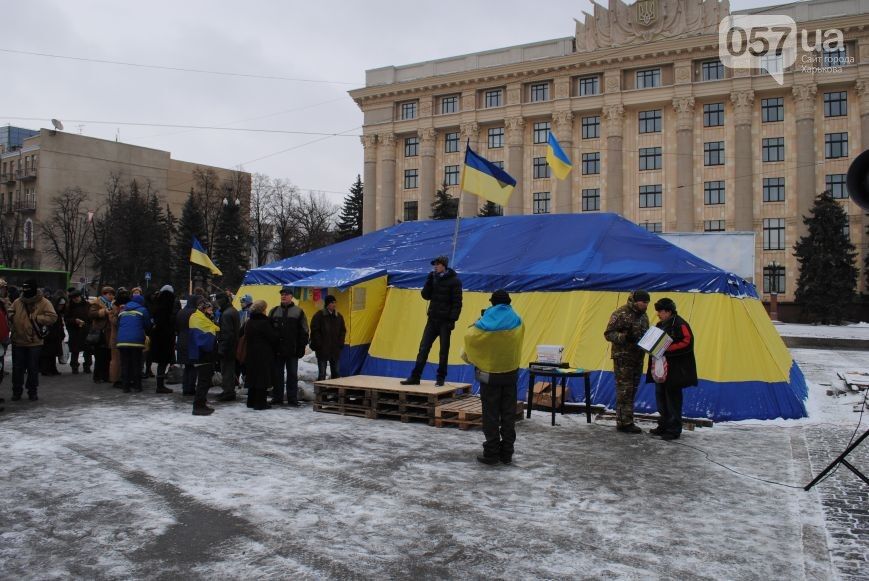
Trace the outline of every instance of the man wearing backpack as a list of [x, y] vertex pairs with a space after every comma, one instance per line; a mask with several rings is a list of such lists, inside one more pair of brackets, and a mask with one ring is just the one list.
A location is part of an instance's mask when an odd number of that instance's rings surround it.
[[[283, 405], [283, 395], [286, 387], [287, 404], [292, 407], [299, 407], [298, 396], [298, 359], [303, 356], [308, 342], [309, 330], [307, 319], [304, 311], [293, 302], [294, 289], [289, 286], [283, 286], [280, 292], [280, 304], [272, 309], [268, 315], [279, 336], [279, 346], [276, 354], [273, 378], [273, 388], [272, 405]], [[286, 379], [283, 377], [286, 370]]]
[[13, 384], [13, 402], [21, 399], [25, 381], [25, 372], [27, 376], [26, 384], [29, 400], [34, 401], [38, 399], [37, 395], [40, 352], [49, 327], [57, 321], [58, 317], [50, 301], [41, 295], [36, 280], [31, 279], [26, 281], [22, 287], [22, 295], [12, 304], [10, 316], [12, 340]]

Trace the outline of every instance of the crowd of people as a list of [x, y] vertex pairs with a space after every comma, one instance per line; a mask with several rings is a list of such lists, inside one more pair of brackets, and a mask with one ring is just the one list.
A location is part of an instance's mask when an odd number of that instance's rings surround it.
[[[232, 293], [228, 290], [209, 297], [198, 287], [182, 304], [169, 284], [147, 295], [142, 289], [103, 287], [99, 296], [89, 300], [74, 288], [56, 291], [40, 290], [36, 280], [27, 280], [19, 291], [0, 280], [0, 344], [12, 346], [12, 401], [21, 401], [25, 387], [30, 401], [38, 400], [39, 375], [58, 375], [57, 361], [64, 357], [63, 340], [68, 337], [69, 363], [73, 374], [78, 374], [80, 363], [96, 384], [107, 383], [127, 393], [142, 391], [142, 377], [150, 377], [156, 364], [156, 392], [164, 395], [174, 391], [166, 386], [167, 371], [174, 363], [182, 367], [181, 394], [193, 398], [193, 415], [208, 415], [214, 412], [207, 401], [215, 370], [220, 370], [221, 402], [234, 401], [241, 381], [247, 390], [247, 406], [259, 411], [275, 405], [298, 406], [298, 364], [309, 344], [318, 357], [318, 380], [325, 379], [327, 366], [333, 379], [340, 376], [339, 363], [347, 332], [334, 296], [328, 294], [309, 324], [305, 312], [296, 304], [294, 287], [281, 287], [279, 303], [269, 310], [267, 303], [247, 295], [240, 298], [241, 311], [234, 308]], [[511, 463], [516, 435], [514, 425], [524, 328], [522, 318], [513, 310], [509, 293], [499, 289], [490, 296], [491, 304], [465, 333], [463, 359], [475, 367], [475, 378], [480, 384], [485, 441], [479, 461], [488, 464]], [[654, 382], [660, 418], [652, 433], [666, 440], [679, 439], [682, 429], [682, 388], [698, 385], [693, 334], [687, 321], [678, 314], [674, 300], [664, 297], [653, 305], [660, 321], [656, 324], [672, 341], [663, 357], [649, 358], [647, 382]], [[651, 299], [648, 292], [636, 289], [611, 316], [603, 335], [610, 344], [615, 378], [617, 431], [634, 434], [643, 432], [633, 421], [634, 397], [644, 371], [645, 352], [638, 344], [651, 326], [646, 312]], [[427, 318], [415, 365], [402, 385], [418, 385], [435, 339], [441, 343], [435, 385], [445, 385], [451, 334], [462, 312], [462, 283], [445, 255], [431, 260], [432, 268], [420, 293], [427, 302]]]
[[219, 370], [221, 391], [217, 401], [226, 402], [237, 400], [237, 389], [243, 385], [247, 391], [247, 406], [259, 411], [277, 405], [298, 406], [298, 362], [310, 344], [318, 359], [319, 379], [325, 379], [327, 365], [332, 379], [340, 377], [339, 362], [347, 331], [343, 317], [337, 310], [335, 296], [326, 295], [323, 308], [313, 316], [310, 328], [304, 311], [294, 302], [295, 288], [286, 285], [280, 289], [280, 303], [270, 310], [266, 302], [244, 294], [239, 300], [240, 310], [235, 308], [231, 290], [209, 296], [199, 287], [182, 302], [170, 284], [148, 293], [140, 287], [126, 288], [103, 287], [98, 297], [88, 298], [78, 289], [54, 290], [40, 288], [37, 280], [26, 280], [20, 289], [0, 280], [0, 344], [12, 350], [12, 401], [21, 401], [26, 390], [28, 402], [38, 400], [39, 376], [59, 375], [58, 363], [68, 363], [72, 374], [87, 373], [95, 384], [107, 384], [125, 393], [142, 392], [144, 378], [156, 377], [156, 393], [174, 393], [167, 385], [167, 374], [174, 364], [181, 368], [181, 394], [193, 398], [193, 415], [209, 415], [214, 412], [206, 398]]

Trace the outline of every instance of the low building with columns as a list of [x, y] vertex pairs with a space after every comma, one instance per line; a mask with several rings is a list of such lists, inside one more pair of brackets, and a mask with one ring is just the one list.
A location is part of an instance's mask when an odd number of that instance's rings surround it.
[[[792, 301], [799, 271], [792, 247], [805, 231], [803, 220], [818, 193], [829, 188], [849, 215], [849, 236], [859, 251], [860, 291], [866, 290], [863, 262], [868, 245], [866, 213], [850, 200], [843, 181], [851, 160], [869, 144], [869, 3], [850, 0], [815, 0], [732, 13], [789, 16], [807, 31], [808, 49], [799, 41], [793, 65], [788, 66], [784, 55], [771, 53], [757, 58], [758, 69], [726, 68], [719, 58], [718, 24], [730, 12], [728, 0], [639, 0], [633, 6], [611, 0], [607, 8], [595, 4], [594, 14], [576, 22], [572, 37], [401, 66], [366, 70], [366, 87], [349, 92], [364, 113], [364, 232], [369, 232], [408, 220], [429, 219], [435, 191], [444, 184], [457, 196], [465, 142], [518, 180], [505, 214], [613, 211], [654, 232], [752, 231], [756, 233], [755, 280], [763, 293], [777, 290], [784, 301]], [[545, 162], [548, 132], [553, 131], [575, 167], [566, 181], [555, 180]], [[815, 49], [816, 30], [842, 30], [846, 43], [838, 50]], [[462, 216], [475, 216], [481, 204], [476, 196], [465, 195], [460, 210]], [[783, 70], [783, 85], [767, 72]]]

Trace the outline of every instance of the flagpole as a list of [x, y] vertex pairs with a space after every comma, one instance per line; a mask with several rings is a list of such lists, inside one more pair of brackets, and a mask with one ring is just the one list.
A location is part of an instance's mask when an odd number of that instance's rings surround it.
[[457, 245], [457, 240], [459, 232], [460, 219], [461, 205], [463, 193], [464, 190], [462, 189], [459, 196], [458, 202], [456, 219], [454, 232], [452, 244], [452, 253], [450, 261], [450, 264], [454, 270], [455, 268], [455, 257]]
[[189, 275], [188, 296], [192, 296], [193, 291], [192, 282], [192, 263], [189, 267]]

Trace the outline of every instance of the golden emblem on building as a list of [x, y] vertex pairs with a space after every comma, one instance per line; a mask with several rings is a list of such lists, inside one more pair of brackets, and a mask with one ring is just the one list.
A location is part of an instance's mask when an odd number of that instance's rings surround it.
[[658, 15], [658, 0], [638, 0], [635, 5], [638, 22], [645, 26], [648, 26], [656, 20]]

